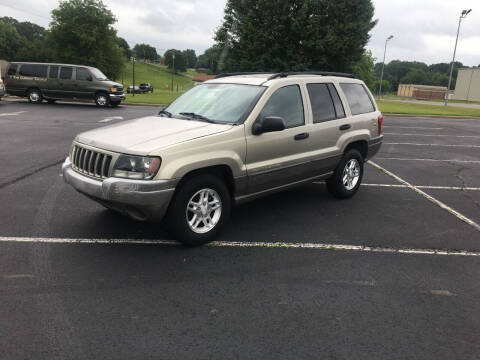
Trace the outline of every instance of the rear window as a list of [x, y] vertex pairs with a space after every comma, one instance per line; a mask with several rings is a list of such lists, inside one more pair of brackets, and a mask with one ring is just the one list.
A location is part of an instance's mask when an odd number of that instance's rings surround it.
[[48, 66], [44, 65], [38, 65], [22, 64], [20, 68], [19, 75], [22, 76], [29, 77], [33, 77], [46, 78], [47, 76], [47, 70]]
[[58, 78], [58, 70], [59, 70], [58, 66], [50, 66], [49, 78]]
[[10, 66], [8, 70], [7, 75], [16, 75], [17, 69], [17, 64], [14, 64], [10, 65]]
[[62, 67], [60, 71], [60, 79], [71, 79], [72, 77], [73, 68], [71, 67]]
[[350, 107], [353, 116], [355, 115], [367, 113], [374, 112], [375, 108], [371, 99], [365, 88], [362, 84], [350, 83], [341, 83], [340, 85], [346, 97]]

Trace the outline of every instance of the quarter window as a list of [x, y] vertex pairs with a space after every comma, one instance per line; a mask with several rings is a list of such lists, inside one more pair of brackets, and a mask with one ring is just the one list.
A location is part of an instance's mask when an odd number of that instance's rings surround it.
[[50, 66], [49, 78], [58, 78], [58, 68], [59, 70], [58, 66]]
[[60, 79], [71, 79], [72, 77], [73, 68], [71, 67], [62, 67], [60, 71]]
[[369, 95], [366, 90], [362, 84], [352, 83], [344, 83], [340, 84], [349, 104], [352, 114], [355, 115], [373, 112], [376, 110], [371, 99]]
[[90, 75], [89, 71], [85, 68], [76, 68], [76, 80], [87, 81]]
[[344, 108], [342, 102], [334, 85], [332, 84], [328, 84], [328, 88], [332, 97], [333, 100], [337, 118], [343, 118], [345, 117], [345, 113]]
[[313, 118], [314, 123], [317, 123], [326, 121], [336, 119], [336, 114], [332, 98], [328, 89], [327, 84], [307, 84], [308, 94], [309, 92], [310, 101], [312, 106]]
[[16, 75], [17, 71], [17, 64], [14, 64], [10, 65], [10, 66], [8, 70], [7, 75]]
[[284, 118], [287, 128], [292, 127], [299, 126], [304, 124], [304, 111], [302, 98], [300, 89], [298, 85], [289, 85], [291, 86], [286, 86], [275, 91], [268, 100], [259, 116], [262, 118], [272, 116]]
[[47, 74], [47, 68], [49, 68], [45, 65], [38, 65], [22, 64], [20, 68], [19, 75], [22, 76], [29, 77], [33, 77], [46, 78]]

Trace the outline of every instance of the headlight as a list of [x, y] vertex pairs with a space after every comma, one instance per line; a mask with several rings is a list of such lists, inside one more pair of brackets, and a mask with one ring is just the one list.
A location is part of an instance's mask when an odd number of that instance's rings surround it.
[[161, 163], [161, 159], [158, 157], [144, 157], [140, 156], [120, 155], [115, 163], [113, 172], [112, 176], [117, 177], [133, 179], [152, 179], [157, 173], [160, 167]]
[[109, 88], [109, 91], [112, 92], [112, 93], [117, 91], [117, 88], [113, 87]]

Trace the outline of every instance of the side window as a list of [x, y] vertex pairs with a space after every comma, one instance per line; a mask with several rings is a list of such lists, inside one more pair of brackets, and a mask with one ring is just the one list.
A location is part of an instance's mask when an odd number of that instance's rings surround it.
[[17, 71], [17, 66], [18, 68], [17, 64], [14, 64], [10, 65], [10, 66], [8, 70], [7, 75], [12, 75], [10, 76], [16, 75]]
[[311, 104], [312, 105], [313, 119], [314, 123], [317, 123], [331, 120], [336, 119], [336, 114], [333, 102], [327, 84], [321, 83], [315, 84], [307, 84], [307, 87]]
[[58, 68], [59, 70], [58, 66], [50, 66], [49, 78], [58, 78]]
[[362, 84], [350, 83], [342, 83], [340, 85], [346, 97], [350, 107], [352, 115], [364, 114], [365, 113], [374, 112], [375, 108], [370, 97]]
[[87, 81], [90, 75], [89, 71], [85, 68], [76, 68], [76, 80]]
[[36, 65], [23, 64], [20, 68], [19, 74], [20, 76], [31, 77], [38, 77], [45, 78], [47, 75], [47, 66], [45, 65]]
[[298, 85], [289, 85], [275, 91], [271, 96], [265, 105], [260, 115], [261, 118], [271, 116], [280, 117], [285, 120], [287, 128], [299, 126], [304, 124], [304, 111], [302, 98], [300, 89]]
[[334, 85], [332, 84], [328, 84], [328, 88], [332, 97], [334, 104], [337, 119], [338, 118], [343, 118], [346, 116], [342, 102]]
[[72, 77], [73, 68], [71, 67], [62, 67], [60, 71], [60, 79], [71, 79]]

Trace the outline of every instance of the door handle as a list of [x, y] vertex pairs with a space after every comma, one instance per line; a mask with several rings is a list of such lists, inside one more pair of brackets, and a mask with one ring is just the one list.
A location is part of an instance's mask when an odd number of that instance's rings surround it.
[[307, 132], [303, 133], [301, 133], [294, 136], [295, 141], [296, 140], [300, 140], [307, 139], [309, 137], [309, 133]]
[[349, 124], [345, 124], [343, 125], [342, 125], [339, 127], [339, 131], [340, 129], [342, 131], [347, 130], [351, 128], [351, 125]]

